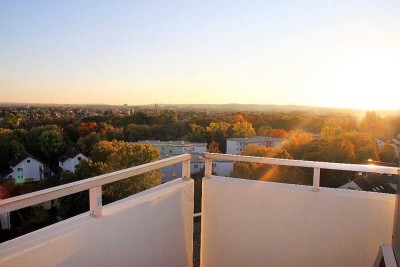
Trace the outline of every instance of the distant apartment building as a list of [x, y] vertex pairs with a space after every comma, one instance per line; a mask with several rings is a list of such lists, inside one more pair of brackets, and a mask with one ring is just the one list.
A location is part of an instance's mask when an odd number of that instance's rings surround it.
[[187, 154], [198, 153], [202, 153], [206, 152], [207, 147], [207, 143], [197, 143], [185, 141], [168, 141], [148, 140], [142, 140], [144, 141], [139, 141], [138, 144], [151, 144], [154, 148], [158, 149], [160, 153], [160, 157], [162, 158], [189, 153]]
[[[204, 166], [204, 159], [203, 154], [207, 149], [207, 143], [196, 143], [185, 141], [168, 141], [148, 140], [144, 140], [136, 143], [137, 144], [150, 144], [153, 148], [158, 149], [161, 159], [179, 155], [184, 154], [191, 154], [192, 157], [190, 165], [191, 174], [199, 172]], [[182, 163], [178, 164], [175, 164], [161, 169], [162, 181], [164, 183], [173, 180], [177, 178], [182, 177]], [[217, 175], [224, 176], [229, 176], [233, 169], [233, 163], [226, 161], [214, 161], [213, 164], [213, 170]]]
[[240, 154], [244, 151], [247, 146], [252, 144], [264, 147], [273, 147], [271, 148], [280, 147], [282, 143], [282, 142], [286, 141], [289, 139], [281, 138], [269, 137], [259, 136], [254, 136], [256, 137], [233, 138], [228, 138], [227, 141], [227, 154]]

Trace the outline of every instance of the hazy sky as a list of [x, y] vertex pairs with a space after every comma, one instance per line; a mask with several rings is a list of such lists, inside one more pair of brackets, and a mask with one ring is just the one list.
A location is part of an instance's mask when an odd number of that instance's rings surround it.
[[119, 104], [180, 103], [226, 103], [291, 104], [359, 108], [400, 108], [400, 1], [283, 1], [113, 1], [13, 1], [0, 0], [0, 102], [91, 103]]

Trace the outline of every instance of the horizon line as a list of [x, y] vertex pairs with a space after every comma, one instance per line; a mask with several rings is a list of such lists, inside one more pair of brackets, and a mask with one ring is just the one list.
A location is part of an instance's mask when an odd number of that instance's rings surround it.
[[236, 103], [214, 104], [208, 103], [210, 104], [204, 103], [184, 103], [180, 104], [174, 103], [161, 103], [139, 104], [126, 104], [128, 103], [120, 104], [116, 104], [94, 103], [54, 103], [22, 102], [13, 102], [9, 101], [7, 102], [0, 102], [0, 106], [5, 105], [36, 105], [59, 106], [65, 106], [63, 105], [70, 106], [123, 106], [125, 105], [134, 107], [136, 106], [140, 107], [141, 106], [153, 106], [157, 105], [168, 106], [225, 106], [229, 105], [246, 106], [252, 105], [253, 106], [262, 106], [289, 107], [310, 108], [333, 109], [341, 110], [364, 111], [394, 111], [400, 112], [400, 109], [389, 109], [373, 108], [371, 109], [357, 108], [341, 107], [323, 106], [301, 105], [297, 104], [266, 104]]

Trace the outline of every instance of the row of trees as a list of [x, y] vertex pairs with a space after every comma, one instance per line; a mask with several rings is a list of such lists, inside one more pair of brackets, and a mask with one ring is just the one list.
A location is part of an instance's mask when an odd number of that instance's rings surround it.
[[[94, 145], [102, 140], [122, 140], [132, 142], [145, 139], [168, 140], [187, 140], [195, 142], [207, 142], [211, 151], [224, 153], [226, 149], [226, 139], [232, 137], [248, 137], [256, 135], [286, 138], [290, 137], [292, 145], [289, 151], [294, 158], [302, 159], [325, 160], [327, 156], [322, 152], [329, 144], [323, 144], [323, 140], [328, 140], [341, 138], [344, 140], [336, 140], [343, 148], [342, 154], [352, 158], [346, 151], [352, 151], [351, 145], [347, 141], [354, 145], [354, 155], [355, 161], [360, 163], [369, 158], [376, 160], [390, 161], [392, 152], [390, 147], [386, 146], [384, 151], [378, 151], [373, 145], [375, 137], [395, 138], [400, 131], [400, 117], [389, 117], [381, 118], [373, 112], [367, 112], [364, 118], [360, 120], [353, 116], [345, 115], [323, 115], [319, 116], [311, 114], [265, 114], [239, 113], [211, 115], [204, 113], [166, 111], [159, 114], [148, 114], [140, 112], [127, 116], [106, 115], [89, 117], [78, 120], [72, 120], [68, 118], [39, 120], [33, 124], [21, 120], [21, 116], [8, 116], [7, 123], [18, 122], [19, 126], [15, 129], [0, 129], [0, 170], [8, 167], [7, 163], [15, 154], [25, 150], [37, 157], [46, 160], [53, 166], [58, 163], [54, 160], [69, 147], [78, 147], [84, 154], [89, 156]], [[322, 137], [320, 142], [308, 142], [310, 136], [299, 136], [299, 132], [321, 133]], [[305, 143], [298, 152], [295, 147], [298, 142]], [[307, 154], [300, 150], [308, 150]]]
[[[77, 167], [75, 173], [63, 172], [60, 179], [60, 184], [65, 184], [95, 176], [128, 168], [151, 162], [159, 159], [159, 154], [158, 150], [152, 148], [151, 145], [135, 145], [131, 146], [127, 142], [113, 140], [115, 141], [101, 141], [95, 144], [92, 151], [90, 160], [81, 161]], [[103, 203], [107, 204], [161, 184], [161, 176], [160, 171], [157, 170], [106, 185], [103, 188]], [[67, 218], [80, 213], [87, 211], [89, 205], [87, 192], [84, 192], [65, 197], [60, 200], [60, 217]]]
[[[90, 161], [83, 161], [77, 166], [76, 173], [62, 173], [50, 185], [67, 183], [142, 164], [159, 159], [159, 153], [147, 145], [139, 145], [131, 146], [127, 143], [145, 139], [172, 140], [188, 140], [194, 142], [207, 142], [209, 152], [226, 152], [226, 138], [235, 137], [249, 137], [257, 135], [285, 138], [289, 140], [280, 148], [267, 148], [250, 146], [244, 151], [244, 155], [305, 160], [351, 163], [365, 163], [369, 159], [390, 162], [394, 156], [394, 148], [388, 144], [379, 150], [375, 143], [375, 138], [387, 139], [396, 137], [400, 132], [400, 117], [381, 118], [371, 111], [365, 117], [359, 120], [353, 116], [344, 115], [284, 114], [226, 113], [215, 115], [205, 113], [185, 112], [176, 113], [168, 111], [155, 114], [140, 112], [127, 116], [110, 115], [87, 117], [82, 119], [66, 118], [36, 120], [28, 122], [20, 116], [10, 116], [1, 122], [4, 128], [0, 128], [0, 170], [8, 168], [8, 163], [16, 154], [26, 151], [54, 166], [58, 165], [57, 158], [69, 147], [76, 147], [89, 157]], [[235, 163], [232, 176], [251, 179], [302, 184], [311, 184], [313, 171], [305, 168], [274, 166], [246, 163]], [[152, 187], [161, 183], [160, 172], [155, 171], [150, 173], [121, 181], [104, 187], [104, 203], [108, 203]], [[48, 221], [54, 221], [55, 216], [66, 218], [87, 210], [89, 206], [87, 192], [83, 192], [60, 199], [58, 208], [50, 214], [36, 208], [29, 211], [31, 220], [44, 223], [40, 219], [49, 216]], [[354, 178], [354, 173], [322, 170], [321, 186], [337, 187]], [[320, 133], [320, 138], [315, 138], [315, 133]]]
[[[346, 163], [365, 164], [370, 160], [378, 160], [390, 162], [395, 158], [395, 150], [393, 146], [388, 144], [379, 149], [375, 142], [375, 138], [370, 134], [365, 132], [351, 131], [347, 131], [340, 127], [326, 126], [321, 131], [320, 138], [314, 138], [311, 134], [297, 131], [289, 133], [289, 140], [283, 143], [282, 148], [269, 148], [252, 145], [247, 147], [243, 154], [249, 156], [270, 157], [277, 158], [316, 161]], [[247, 163], [234, 163], [233, 177], [243, 177], [249, 179], [264, 180], [300, 184], [311, 184], [312, 171], [305, 168], [278, 166], [271, 166], [263, 164]], [[321, 174], [321, 185], [329, 187], [338, 187], [344, 184], [350, 180], [354, 179], [354, 174], [350, 172], [346, 172], [323, 170]]]

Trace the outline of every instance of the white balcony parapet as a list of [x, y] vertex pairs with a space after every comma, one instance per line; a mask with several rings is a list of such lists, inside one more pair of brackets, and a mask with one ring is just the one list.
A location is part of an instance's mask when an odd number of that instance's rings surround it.
[[311, 186], [278, 183], [214, 176], [209, 179], [203, 179], [202, 195], [201, 234], [201, 266], [327, 266], [331, 267], [338, 266], [372, 266], [378, 253], [381, 244], [391, 244], [396, 195], [388, 194], [321, 187], [318, 193], [314, 193]]
[[[376, 166], [306, 161], [209, 153], [205, 153], [205, 178], [203, 182], [202, 213], [201, 262], [202, 266], [240, 266], [244, 265], [259, 266], [372, 266], [380, 245], [391, 243], [395, 201], [395, 195], [326, 188], [320, 188], [320, 170], [325, 169], [399, 175], [400, 168]], [[227, 178], [212, 175], [212, 160], [224, 160], [288, 166], [314, 168], [313, 186], [294, 185]]]
[[152, 162], [145, 164], [98, 176], [67, 184], [54, 187], [48, 189], [42, 190], [19, 196], [6, 199], [0, 201], [0, 214], [9, 212], [34, 205], [61, 197], [80, 192], [88, 189], [90, 193], [90, 214], [95, 217], [101, 216], [101, 186], [110, 183], [125, 179], [127, 178], [171, 165], [183, 162], [183, 173], [186, 180], [190, 175], [190, 164], [184, 163], [190, 161], [192, 155], [188, 154], [181, 155]]
[[213, 153], [203, 153], [206, 160], [205, 171], [205, 177], [211, 177], [212, 168], [212, 160], [221, 160], [246, 162], [288, 166], [314, 168], [313, 184], [313, 188], [312, 190], [316, 192], [319, 191], [320, 177], [320, 170], [323, 169], [340, 170], [347, 171], [366, 172], [384, 174], [389, 174], [400, 175], [400, 168], [393, 167], [377, 166], [371, 165], [349, 164], [340, 163], [320, 162], [310, 161], [296, 160], [260, 157], [248, 156]]
[[120, 200], [104, 206], [103, 211], [103, 216], [95, 218], [84, 213], [0, 244], [0, 266], [4, 267], [35, 266], [45, 267], [92, 266], [192, 266], [193, 250], [193, 180], [176, 179], [169, 182]]

